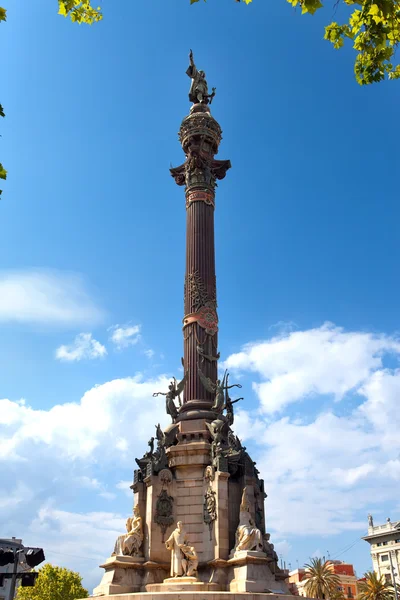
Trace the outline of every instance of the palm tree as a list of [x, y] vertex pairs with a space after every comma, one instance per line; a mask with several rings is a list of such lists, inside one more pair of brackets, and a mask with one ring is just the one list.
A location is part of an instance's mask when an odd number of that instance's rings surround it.
[[340, 588], [336, 588], [338, 589], [332, 589], [329, 593], [329, 600], [345, 600], [345, 596], [343, 590]]
[[364, 574], [365, 581], [359, 582], [359, 591], [358, 600], [393, 600], [394, 594], [394, 590], [393, 585], [389, 582], [385, 581], [383, 577], [379, 577], [375, 572], [369, 571]]
[[321, 558], [311, 559], [311, 563], [305, 565], [305, 576], [304, 578], [306, 582], [304, 588], [307, 596], [312, 598], [327, 599], [331, 596], [336, 596], [339, 590], [340, 584], [340, 579], [334, 572], [331, 564], [329, 561], [323, 562]]

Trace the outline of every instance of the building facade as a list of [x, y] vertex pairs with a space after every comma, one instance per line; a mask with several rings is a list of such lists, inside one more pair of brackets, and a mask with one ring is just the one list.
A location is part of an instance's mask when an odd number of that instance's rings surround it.
[[370, 549], [372, 561], [373, 569], [378, 575], [384, 577], [386, 581], [400, 585], [400, 525], [400, 521], [393, 522], [388, 518], [385, 524], [381, 525], [374, 525], [373, 518], [370, 514], [368, 520], [368, 535], [362, 538], [370, 544]]
[[[342, 592], [345, 599], [350, 600], [356, 598], [358, 593], [357, 582], [357, 577], [353, 565], [345, 562], [332, 560], [333, 561], [327, 561], [332, 571], [338, 576], [340, 583], [338, 587], [338, 591]], [[289, 575], [288, 582], [290, 590], [293, 595], [307, 597], [305, 590], [306, 578], [306, 568], [300, 568], [290, 572]]]

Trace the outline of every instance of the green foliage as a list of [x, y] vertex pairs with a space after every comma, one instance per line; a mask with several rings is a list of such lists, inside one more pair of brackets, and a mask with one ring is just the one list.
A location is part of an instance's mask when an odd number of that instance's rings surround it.
[[[383, 80], [386, 76], [390, 79], [400, 79], [400, 64], [392, 65], [396, 49], [400, 42], [400, 0], [332, 0], [335, 7], [341, 2], [349, 6], [355, 7], [347, 23], [340, 24], [333, 22], [325, 28], [324, 38], [332, 43], [335, 49], [341, 48], [346, 40], [352, 40], [353, 47], [357, 54], [355, 59], [354, 70], [357, 82], [362, 85], [369, 84]], [[302, 14], [308, 13], [313, 14], [325, 5], [323, 0], [286, 0], [294, 7], [300, 6]], [[250, 4], [253, 0], [244, 0], [245, 4]], [[191, 5], [200, 0], [190, 0]]]
[[[345, 38], [352, 39], [353, 47], [357, 52], [355, 63], [355, 75], [359, 84], [367, 84], [380, 81], [387, 75], [389, 79], [396, 79], [400, 77], [400, 65], [393, 66], [392, 62], [396, 48], [400, 41], [400, 6], [398, 0], [362, 0], [357, 3], [359, 7], [353, 11], [347, 24], [340, 25], [334, 22], [326, 28], [325, 38], [333, 43], [335, 48], [341, 47], [344, 43]], [[355, 4], [355, 0], [343, 0], [350, 5]]]
[[52, 564], [46, 564], [38, 571], [39, 575], [33, 587], [19, 587], [16, 600], [75, 600], [88, 597], [88, 592], [81, 584], [81, 578], [79, 574], [68, 569], [51, 565]]
[[305, 565], [305, 587], [304, 585], [305, 591], [308, 597], [321, 599], [336, 595], [340, 582], [339, 578], [333, 571], [331, 563], [327, 562], [323, 562], [320, 558], [311, 559], [311, 563]]
[[375, 572], [369, 571], [364, 574], [365, 581], [361, 581], [359, 584], [359, 594], [357, 600], [393, 600], [394, 596], [394, 589], [391, 583], [386, 582], [384, 578], [378, 576]]
[[59, 14], [66, 17], [70, 16], [72, 22], [91, 24], [100, 21], [103, 17], [100, 7], [94, 8], [91, 4], [91, 0], [58, 0], [59, 8]]

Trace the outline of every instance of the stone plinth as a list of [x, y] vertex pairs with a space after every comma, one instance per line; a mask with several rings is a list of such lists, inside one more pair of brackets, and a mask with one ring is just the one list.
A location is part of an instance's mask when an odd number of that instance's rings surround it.
[[159, 593], [173, 592], [174, 594], [185, 592], [191, 593], [196, 592], [198, 593], [218, 591], [220, 589], [218, 585], [214, 583], [205, 583], [200, 581], [195, 577], [177, 577], [173, 578], [166, 578], [162, 584], [151, 584], [146, 586], [146, 592]]
[[257, 551], [239, 551], [228, 561], [228, 565], [232, 568], [234, 576], [230, 583], [229, 588], [231, 592], [235, 593], [235, 599], [237, 593], [249, 592], [258, 593], [285, 593], [286, 589], [282, 587], [280, 582], [277, 582], [269, 567], [269, 560], [265, 553]]
[[169, 569], [169, 565], [163, 565], [151, 562], [139, 557], [121, 556], [112, 556], [100, 567], [106, 569], [100, 584], [93, 591], [93, 596], [111, 596], [114, 598], [116, 594], [124, 594], [138, 592], [143, 589], [145, 583], [161, 582], [165, 576], [166, 569]]

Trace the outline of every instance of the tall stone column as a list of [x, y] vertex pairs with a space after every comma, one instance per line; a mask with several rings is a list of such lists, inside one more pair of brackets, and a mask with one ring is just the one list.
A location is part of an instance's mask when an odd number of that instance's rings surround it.
[[214, 383], [217, 378], [218, 354], [218, 325], [215, 265], [214, 226], [215, 192], [216, 180], [224, 178], [231, 165], [229, 160], [215, 160], [221, 138], [221, 129], [217, 121], [213, 118], [207, 105], [198, 103], [193, 105], [188, 116], [182, 122], [179, 133], [179, 138], [186, 157], [185, 163], [170, 171], [177, 184], [185, 187], [187, 217], [186, 222], [186, 271], [185, 275], [183, 333], [184, 341], [184, 369], [186, 377], [181, 419], [198, 417], [202, 412], [205, 417], [214, 400], [213, 394], [206, 390], [200, 378], [199, 370]]

